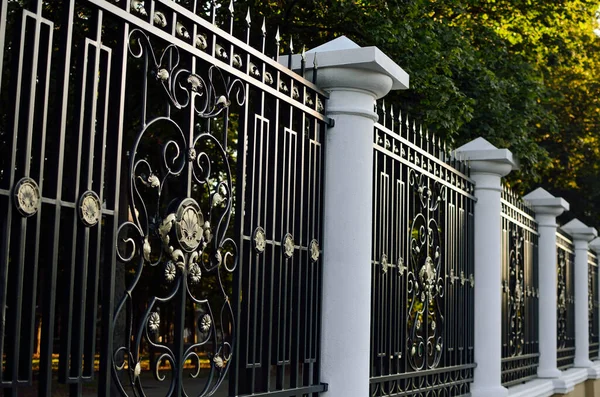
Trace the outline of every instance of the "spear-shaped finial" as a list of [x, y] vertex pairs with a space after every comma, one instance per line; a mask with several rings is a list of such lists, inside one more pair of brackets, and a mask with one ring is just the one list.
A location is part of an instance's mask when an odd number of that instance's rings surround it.
[[278, 25], [275, 37], [276, 45], [276, 61], [279, 62], [280, 48], [280, 43], [281, 39], [279, 27]]
[[291, 69], [292, 69], [292, 57], [294, 49], [293, 44], [293, 37], [290, 37], [290, 42], [289, 47], [290, 51], [288, 57], [288, 68]]
[[251, 25], [250, 6], [249, 8], [248, 6], [247, 14], [245, 19], [248, 27]]
[[391, 126], [391, 130], [394, 131], [395, 121], [394, 117], [394, 113], [393, 104], [390, 105], [390, 110]]
[[312, 80], [313, 84], [316, 84], [317, 82], [317, 77], [318, 65], [317, 58], [317, 54], [315, 51], [313, 59], [313, 76]]
[[263, 20], [261, 28], [262, 36], [262, 51], [263, 55], [265, 53], [266, 39], [266, 19], [263, 15]]
[[228, 8], [230, 15], [230, 32], [228, 32], [232, 35], [233, 34], [234, 16], [234, 5], [233, 0], [231, 0]]
[[213, 26], [215, 24], [216, 16], [216, 12], [217, 4], [216, 0], [211, 0], [211, 18]]
[[301, 74], [304, 78], [305, 76], [306, 58], [306, 54], [305, 47], [304, 45], [301, 54]]

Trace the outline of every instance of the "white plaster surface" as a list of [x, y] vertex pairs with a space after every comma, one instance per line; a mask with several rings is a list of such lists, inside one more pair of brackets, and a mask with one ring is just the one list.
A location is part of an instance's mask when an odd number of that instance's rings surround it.
[[557, 283], [556, 260], [556, 234], [557, 228], [556, 217], [569, 209], [569, 203], [563, 199], [555, 197], [541, 187], [523, 197], [533, 206], [536, 216], [539, 234], [538, 245], [539, 277], [539, 288], [540, 292], [539, 303], [539, 346], [540, 354], [538, 372], [539, 378], [559, 378], [562, 373], [557, 367]]
[[597, 235], [596, 229], [589, 227], [576, 218], [561, 227], [564, 231], [570, 234], [573, 240], [575, 256], [575, 285], [575, 358], [574, 363], [575, 367], [586, 368], [593, 366], [592, 362], [589, 358], [589, 338], [588, 293], [588, 243], [594, 239]]
[[[391, 90], [405, 89], [409, 89], [409, 75], [389, 57], [376, 47], [361, 47], [356, 44], [346, 37], [342, 36], [330, 42], [324, 44], [305, 53], [305, 61], [307, 78], [312, 81], [312, 77], [315, 55], [317, 59], [318, 73], [317, 84], [323, 89], [327, 89], [322, 80], [323, 76], [322, 73], [328, 68], [334, 68], [338, 71], [348, 68], [374, 72], [388, 76], [392, 82]], [[292, 56], [292, 70], [299, 70], [301, 67], [301, 62], [302, 58], [301, 54], [296, 54]], [[280, 59], [285, 64], [288, 60]], [[366, 75], [362, 79], [369, 79]]]
[[505, 149], [498, 149], [481, 137], [455, 150], [455, 155], [468, 159], [471, 165], [471, 176], [475, 183], [475, 194], [477, 201], [474, 211], [475, 244], [474, 251], [476, 282], [475, 293], [475, 361], [477, 365], [474, 372], [474, 382], [471, 386], [472, 397], [506, 397], [509, 391], [501, 385], [501, 256], [501, 178], [517, 166], [511, 152]]
[[330, 53], [343, 53], [347, 64], [320, 62], [318, 85], [330, 93], [326, 114], [335, 121], [335, 126], [328, 129], [326, 136], [325, 155], [327, 159], [325, 168], [324, 217], [323, 285], [321, 351], [321, 381], [329, 385], [327, 395], [336, 397], [369, 396], [371, 267], [372, 210], [373, 146], [372, 142], [374, 123], [377, 117], [373, 109], [374, 101], [394, 88], [402, 88], [398, 75], [401, 70], [397, 65], [382, 65], [376, 56], [367, 62], [362, 48], [352, 48], [352, 43], [338, 39], [337, 44], [344, 48]]

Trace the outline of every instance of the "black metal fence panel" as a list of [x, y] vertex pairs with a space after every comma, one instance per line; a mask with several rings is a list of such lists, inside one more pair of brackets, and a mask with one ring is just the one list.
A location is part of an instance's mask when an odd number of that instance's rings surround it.
[[520, 383], [537, 376], [537, 369], [539, 362], [539, 333], [538, 324], [539, 312], [538, 253], [538, 233], [533, 211], [523, 200], [508, 188], [504, 187], [501, 200], [502, 212], [502, 385], [508, 386]]
[[[323, 141], [327, 120], [322, 111], [326, 95], [310, 82], [279, 64], [281, 37], [256, 24], [243, 9], [242, 26], [233, 26], [237, 11], [214, 2], [157, 0], [138, 1], [68, 0], [59, 2], [35, 1], [0, 1], [0, 308], [4, 321], [0, 322], [0, 385], [7, 395], [198, 395], [258, 395], [313, 396], [326, 388], [319, 381], [320, 274], [322, 237]], [[224, 21], [225, 31], [215, 25], [218, 20]]]
[[588, 251], [588, 302], [589, 324], [589, 356], [590, 360], [595, 360], [598, 358], [600, 345], [599, 324], [600, 319], [599, 314], [598, 278], [598, 259], [595, 253], [591, 251]]
[[558, 301], [557, 312], [557, 367], [562, 370], [570, 368], [574, 365], [575, 351], [575, 310], [574, 279], [575, 275], [574, 262], [574, 246], [571, 238], [559, 229], [557, 233], [557, 297]]
[[376, 124], [374, 131], [373, 239], [372, 258], [371, 371], [371, 396], [456, 395], [469, 395], [469, 384], [473, 378], [474, 298], [473, 231], [474, 185], [468, 174], [467, 164], [450, 158], [445, 147], [435, 137], [417, 130], [416, 126], [384, 106], [378, 109], [381, 124]]

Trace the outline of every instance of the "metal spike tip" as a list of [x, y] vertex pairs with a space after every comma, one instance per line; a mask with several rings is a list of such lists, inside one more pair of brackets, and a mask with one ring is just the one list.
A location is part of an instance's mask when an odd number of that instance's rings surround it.
[[317, 58], [317, 54], [315, 51], [313, 59], [313, 63], [314, 69], [317, 69], [318, 67]]
[[386, 112], [385, 101], [383, 98], [382, 103], [382, 109], [384, 113]]
[[279, 45], [281, 39], [280, 34], [279, 27], [277, 27], [277, 29], [276, 33], [275, 38], [277, 45]]
[[251, 23], [250, 10], [250, 7], [248, 7], [247, 14], [245, 19], [247, 23], [248, 27]]
[[390, 114], [393, 122], [394, 116], [394, 112], [393, 105], [394, 104], [390, 105]]
[[233, 0], [231, 0], [230, 3], [229, 8], [230, 14], [233, 14], [234, 12], [234, 4]]
[[306, 58], [306, 54], [305, 47], [304, 45], [302, 51], [301, 56], [303, 61], [304, 60], [305, 62]]
[[289, 44], [290, 49], [290, 53], [293, 53], [294, 49], [293, 42], [293, 37], [290, 37], [290, 46]]
[[263, 21], [262, 25], [261, 30], [263, 34], [264, 37], [266, 34], [266, 19], [267, 18], [263, 17]]

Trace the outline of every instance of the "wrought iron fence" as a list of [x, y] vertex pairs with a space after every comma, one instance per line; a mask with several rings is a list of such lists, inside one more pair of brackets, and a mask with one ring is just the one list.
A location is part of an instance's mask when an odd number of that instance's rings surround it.
[[571, 238], [559, 229], [557, 233], [557, 297], [558, 301], [557, 312], [557, 367], [562, 370], [572, 367], [574, 363], [575, 353], [575, 312], [574, 279], [575, 275], [574, 264], [574, 246]]
[[[0, 385], [7, 395], [52, 395], [65, 389], [74, 397], [90, 387], [101, 396], [159, 394], [208, 396], [229, 388], [229, 395], [313, 396], [326, 388], [319, 382], [319, 348], [323, 141], [327, 120], [322, 111], [326, 95], [313, 84], [280, 64], [281, 35], [251, 21], [249, 11], [238, 18], [233, 6], [219, 8], [216, 1], [168, 0], [73, 0], [55, 1], [0, 1], [0, 256], [0, 311]], [[233, 35], [235, 19], [242, 20], [240, 40]], [[224, 20], [223, 30], [215, 25], [216, 20]]]
[[502, 193], [502, 333], [502, 385], [508, 386], [523, 382], [536, 376], [539, 363], [539, 337], [538, 322], [539, 312], [538, 255], [537, 249], [538, 239], [537, 224], [534, 213], [530, 206], [505, 186]]
[[374, 128], [373, 242], [372, 254], [371, 377], [371, 396], [468, 395], [473, 375], [474, 300], [473, 229], [474, 187], [466, 164], [451, 158], [439, 139], [419, 129], [405, 117], [384, 105], [377, 108], [381, 123]]
[[595, 253], [590, 250], [588, 253], [588, 302], [589, 324], [589, 358], [594, 361], [598, 358], [600, 345], [599, 324], [599, 308], [598, 285], [598, 259]]

